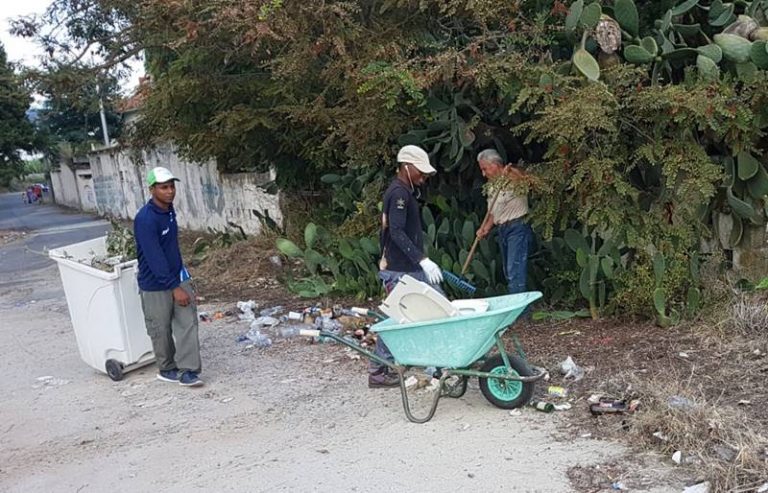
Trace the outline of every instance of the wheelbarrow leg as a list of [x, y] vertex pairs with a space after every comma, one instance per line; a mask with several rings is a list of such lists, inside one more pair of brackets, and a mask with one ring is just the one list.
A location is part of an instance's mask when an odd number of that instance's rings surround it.
[[404, 411], [409, 421], [420, 424], [428, 422], [434, 415], [440, 398], [442, 394], [442, 390], [446, 379], [448, 375], [444, 374], [440, 377], [438, 389], [434, 393], [430, 410], [426, 416], [422, 418], [418, 418], [413, 415], [410, 409], [404, 375], [404, 368], [398, 368], [397, 371], [400, 381], [400, 385], [401, 395]]

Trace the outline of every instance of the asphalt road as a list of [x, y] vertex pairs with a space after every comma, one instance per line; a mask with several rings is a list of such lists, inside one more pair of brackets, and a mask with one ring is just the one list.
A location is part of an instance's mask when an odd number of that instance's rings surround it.
[[47, 204], [24, 204], [19, 193], [0, 194], [0, 232], [6, 230], [23, 231], [28, 233], [25, 239], [11, 243], [0, 249], [0, 289], [18, 283], [18, 274], [38, 271], [54, 264], [45, 254], [46, 249], [55, 248], [102, 236], [111, 229], [108, 222], [93, 215], [69, 210], [50, 204], [50, 196]]

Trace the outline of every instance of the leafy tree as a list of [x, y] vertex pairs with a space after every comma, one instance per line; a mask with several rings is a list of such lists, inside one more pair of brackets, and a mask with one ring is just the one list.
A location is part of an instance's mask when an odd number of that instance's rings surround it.
[[0, 43], [0, 184], [7, 186], [13, 178], [18, 178], [23, 175], [24, 167], [20, 155], [21, 151], [33, 151], [37, 145], [36, 137], [33, 126], [27, 118], [26, 112], [31, 102], [31, 97], [13, 67], [8, 61], [4, 47]]

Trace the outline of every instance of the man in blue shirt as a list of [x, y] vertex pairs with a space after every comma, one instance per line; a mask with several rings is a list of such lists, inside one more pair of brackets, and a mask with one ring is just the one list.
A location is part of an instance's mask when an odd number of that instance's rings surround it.
[[[382, 253], [379, 276], [383, 282], [387, 293], [391, 291], [402, 276], [407, 274], [420, 281], [428, 283], [441, 292], [442, 271], [438, 265], [425, 256], [423, 241], [423, 228], [418, 200], [420, 188], [436, 170], [430, 163], [428, 154], [418, 146], [408, 145], [401, 148], [397, 156], [399, 166], [397, 174], [384, 194], [383, 204], [382, 227], [380, 235], [380, 242]], [[380, 365], [372, 360], [369, 366], [369, 388], [391, 387], [399, 385], [399, 377], [394, 373], [390, 373], [387, 365]], [[392, 355], [382, 340], [378, 338], [374, 354], [392, 361]]]
[[151, 199], [138, 212], [134, 220], [134, 231], [137, 247], [139, 272], [138, 281], [147, 332], [151, 339], [159, 371], [157, 378], [162, 381], [178, 383], [184, 386], [198, 386], [203, 384], [199, 377], [201, 365], [198, 330], [198, 319], [194, 293], [188, 272], [183, 263], [178, 242], [178, 229], [175, 212], [172, 204], [176, 193], [175, 182], [179, 181], [167, 168], [157, 167], [150, 171], [147, 177]]

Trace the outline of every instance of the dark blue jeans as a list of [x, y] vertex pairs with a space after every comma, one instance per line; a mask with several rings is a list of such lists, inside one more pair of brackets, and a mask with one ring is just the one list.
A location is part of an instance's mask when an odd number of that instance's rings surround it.
[[[409, 275], [415, 279], [429, 284], [423, 271], [409, 272], [399, 272], [384, 270], [379, 272], [379, 277], [382, 281], [387, 294], [391, 292], [401, 277], [405, 275]], [[378, 338], [374, 349], [374, 354], [389, 361], [394, 361], [393, 356], [381, 338]], [[386, 373], [390, 369], [385, 365], [381, 365], [374, 360], [370, 360], [368, 370], [370, 374], [377, 374]], [[431, 287], [443, 294], [445, 293], [439, 285], [430, 284]]]
[[532, 238], [532, 228], [522, 219], [517, 219], [497, 226], [497, 237], [501, 251], [503, 264], [503, 271], [507, 281], [509, 294], [516, 294], [526, 291], [528, 253]]

